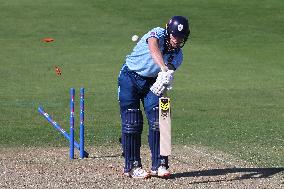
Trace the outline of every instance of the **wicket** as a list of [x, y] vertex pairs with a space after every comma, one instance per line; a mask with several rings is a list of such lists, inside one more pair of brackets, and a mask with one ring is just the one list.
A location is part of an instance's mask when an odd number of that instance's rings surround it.
[[70, 159], [74, 159], [74, 147], [78, 149], [80, 152], [80, 158], [83, 159], [84, 157], [88, 157], [89, 155], [84, 149], [84, 88], [80, 88], [80, 133], [79, 137], [80, 143], [76, 142], [74, 138], [75, 138], [74, 119], [75, 115], [74, 114], [74, 107], [75, 89], [71, 87], [70, 92], [70, 134], [67, 133], [58, 123], [53, 120], [49, 114], [44, 111], [42, 107], [39, 107], [38, 110], [39, 113], [44, 116], [47, 121], [52, 124], [54, 128], [60, 132], [70, 143]]

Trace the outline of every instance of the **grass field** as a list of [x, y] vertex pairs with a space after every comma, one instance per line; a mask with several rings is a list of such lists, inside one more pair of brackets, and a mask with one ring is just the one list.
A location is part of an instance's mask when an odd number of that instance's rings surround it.
[[[123, 1], [51, 0], [0, 0], [0, 76], [0, 147], [40, 146], [67, 146], [65, 139], [48, 124], [37, 112], [37, 106], [42, 105], [47, 112], [66, 129], [68, 129], [69, 117], [69, 88], [73, 87], [77, 89], [76, 117], [78, 126], [79, 108], [79, 87], [84, 86], [86, 90], [85, 100], [86, 134], [86, 142], [87, 146], [110, 145], [115, 142], [120, 134], [120, 124], [117, 99], [117, 75], [126, 55], [130, 52], [134, 45], [131, 39], [132, 34], [142, 35], [150, 29], [157, 26], [163, 26], [172, 15], [185, 15], [190, 18], [192, 33], [190, 41], [184, 48], [184, 63], [180, 70], [176, 72], [174, 88], [170, 94], [172, 101], [173, 143], [177, 145], [193, 144], [223, 151], [262, 166], [284, 166], [284, 44], [283, 36], [284, 32], [284, 0], [254, 0], [248, 1], [202, 0], [180, 1], [176, 5], [169, 0], [159, 1], [155, 0], [147, 1], [127, 0]], [[62, 77], [57, 76], [54, 71], [55, 64], [62, 68]], [[52, 37], [56, 40], [51, 43], [44, 43], [40, 40], [45, 37]], [[144, 126], [143, 140], [146, 145], [147, 126]]]

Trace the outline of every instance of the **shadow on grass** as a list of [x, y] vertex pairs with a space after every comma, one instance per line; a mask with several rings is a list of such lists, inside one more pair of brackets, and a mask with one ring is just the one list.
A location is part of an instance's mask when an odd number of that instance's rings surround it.
[[210, 176], [208, 177], [220, 176], [230, 174], [239, 173], [240, 175], [233, 178], [223, 179], [217, 179], [213, 181], [206, 181], [194, 182], [197, 183], [206, 183], [210, 182], [229, 181], [237, 180], [250, 179], [254, 179], [267, 178], [272, 176], [278, 173], [280, 173], [284, 171], [283, 167], [279, 168], [233, 168], [217, 169], [213, 169], [198, 171], [189, 172], [177, 173], [174, 174], [170, 177], [173, 179], [185, 177], [201, 177]]

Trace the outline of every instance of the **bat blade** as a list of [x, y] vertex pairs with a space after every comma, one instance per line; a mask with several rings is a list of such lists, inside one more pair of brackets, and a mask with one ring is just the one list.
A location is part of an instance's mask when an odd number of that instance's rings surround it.
[[170, 98], [166, 97], [161, 97], [159, 100], [159, 119], [160, 137], [160, 155], [163, 156], [167, 156], [171, 155], [171, 124], [170, 105]]

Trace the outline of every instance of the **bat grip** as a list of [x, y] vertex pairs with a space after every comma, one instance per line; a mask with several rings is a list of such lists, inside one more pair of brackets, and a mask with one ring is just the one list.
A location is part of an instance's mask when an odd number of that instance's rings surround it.
[[162, 97], [167, 97], [167, 93], [168, 89], [166, 87], [163, 92]]
[[[162, 66], [161, 69], [162, 72], [167, 72], [168, 71], [166, 66]], [[167, 97], [167, 89], [165, 89], [162, 95], [163, 97]]]

